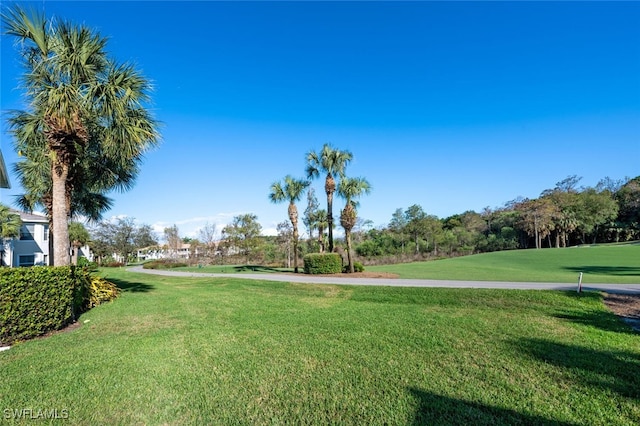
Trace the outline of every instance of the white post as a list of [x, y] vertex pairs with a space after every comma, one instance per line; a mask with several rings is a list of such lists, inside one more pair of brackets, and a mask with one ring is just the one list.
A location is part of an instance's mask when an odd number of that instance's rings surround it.
[[583, 274], [584, 273], [580, 272], [579, 277], [578, 288], [577, 292], [580, 293], [582, 290], [582, 282]]

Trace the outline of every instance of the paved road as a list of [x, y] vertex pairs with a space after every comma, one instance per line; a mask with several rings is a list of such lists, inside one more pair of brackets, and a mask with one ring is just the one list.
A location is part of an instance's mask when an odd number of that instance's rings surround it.
[[[321, 277], [304, 274], [259, 274], [237, 273], [228, 274], [220, 273], [198, 273], [179, 271], [143, 269], [141, 265], [126, 269], [127, 271], [151, 274], [169, 276], [194, 277], [228, 277], [248, 279], [255, 279], [271, 281], [319, 284], [350, 285], [369, 285], [403, 287], [429, 287], [462, 288], [509, 289], [536, 290], [577, 290], [577, 280], [575, 284], [562, 283], [511, 282], [467, 281], [432, 280], [416, 279], [354, 278], [332, 277]], [[640, 294], [640, 284], [596, 284], [583, 282], [583, 291], [605, 291], [609, 293], [628, 294]]]

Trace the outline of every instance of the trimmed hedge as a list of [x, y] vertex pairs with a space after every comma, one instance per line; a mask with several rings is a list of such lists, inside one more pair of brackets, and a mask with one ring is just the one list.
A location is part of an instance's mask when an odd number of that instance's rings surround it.
[[304, 256], [303, 260], [304, 262], [304, 272], [307, 274], [333, 274], [342, 272], [342, 257], [336, 253], [311, 253]]
[[81, 313], [105, 301], [114, 299], [119, 294], [116, 286], [101, 278], [92, 277], [87, 268], [62, 267], [0, 268], [0, 343], [6, 344], [38, 336], [63, 328], [77, 319]]
[[0, 341], [6, 343], [29, 338], [44, 334], [50, 331], [62, 328], [72, 322], [82, 310], [87, 290], [86, 280], [81, 269], [73, 267], [33, 267], [29, 268], [0, 268]]
[[155, 260], [147, 262], [143, 264], [143, 269], [168, 269], [180, 267], [184, 267], [189, 266], [183, 262], [178, 262], [171, 259], [158, 259], [160, 260]]

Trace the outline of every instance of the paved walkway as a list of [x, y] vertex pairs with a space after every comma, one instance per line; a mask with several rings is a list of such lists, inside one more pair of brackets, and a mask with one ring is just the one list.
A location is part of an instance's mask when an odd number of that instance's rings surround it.
[[[126, 269], [127, 271], [151, 274], [169, 276], [194, 277], [228, 277], [248, 279], [256, 279], [270, 281], [318, 284], [351, 285], [368, 285], [402, 287], [429, 287], [462, 288], [509, 289], [536, 290], [577, 290], [577, 282], [573, 284], [563, 283], [510, 282], [470, 281], [459, 281], [412, 279], [359, 278], [327, 277], [321, 277], [304, 274], [276, 274], [222, 273], [197, 273], [181, 271], [142, 269], [141, 265]], [[640, 284], [596, 284], [583, 282], [582, 290], [587, 291], [604, 291], [609, 293], [626, 294], [640, 294]]]

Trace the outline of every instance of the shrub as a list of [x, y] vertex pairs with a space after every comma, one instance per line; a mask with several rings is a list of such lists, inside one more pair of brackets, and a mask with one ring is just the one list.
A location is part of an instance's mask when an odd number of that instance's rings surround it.
[[96, 276], [92, 276], [89, 268], [72, 267], [63, 267], [0, 268], [0, 342], [9, 343], [34, 337], [62, 328], [73, 322], [83, 312], [106, 301], [112, 300], [118, 296], [119, 290], [114, 284]]
[[86, 257], [79, 257], [77, 261], [77, 265], [78, 267], [89, 268], [90, 270], [94, 270], [98, 267], [97, 263], [89, 261]]
[[50, 331], [62, 328], [74, 321], [84, 308], [84, 304], [88, 290], [87, 271], [74, 267], [33, 267], [31, 268], [0, 268], [0, 341], [7, 343], [44, 334]]
[[108, 301], [115, 299], [119, 294], [119, 288], [114, 284], [101, 277], [94, 276], [88, 277], [89, 281], [89, 288], [87, 294], [87, 299], [85, 302], [85, 306], [89, 309]]
[[[364, 267], [362, 263], [357, 261], [355, 262], [354, 263], [354, 272], [362, 272], [364, 271]], [[350, 270], [349, 265], [347, 265], [343, 268], [343, 272], [346, 273], [350, 273]]]
[[304, 256], [303, 260], [304, 262], [304, 272], [307, 274], [331, 274], [340, 273], [342, 270], [342, 257], [336, 253], [312, 253]]
[[101, 266], [108, 267], [122, 267], [126, 265], [122, 262], [112, 261], [113, 262], [109, 262]]
[[144, 269], [167, 269], [180, 267], [184, 267], [189, 266], [183, 262], [178, 262], [168, 259], [159, 259], [161, 260], [156, 260], [145, 263], [143, 266]]

